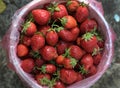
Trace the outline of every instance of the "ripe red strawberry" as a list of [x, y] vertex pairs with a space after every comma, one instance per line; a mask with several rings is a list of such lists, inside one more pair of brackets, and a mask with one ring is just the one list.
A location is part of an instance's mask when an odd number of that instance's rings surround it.
[[60, 71], [60, 79], [63, 83], [67, 84], [71, 84], [75, 82], [77, 79], [77, 74], [74, 70], [62, 69]]
[[93, 19], [87, 19], [81, 24], [80, 25], [80, 33], [85, 34], [83, 33], [89, 32], [93, 30], [95, 30], [93, 29], [98, 27], [97, 22]]
[[94, 63], [93, 61], [94, 65], [98, 65], [100, 62], [102, 58], [102, 56], [99, 52], [97, 55], [93, 56]]
[[72, 69], [76, 66], [77, 62], [77, 60], [73, 58], [64, 58], [63, 64], [64, 66], [64, 68], [68, 69]]
[[40, 32], [41, 32], [45, 37], [47, 33], [50, 28], [50, 26], [46, 25], [42, 26], [40, 26], [39, 31]]
[[26, 72], [28, 73], [32, 72], [33, 69], [35, 65], [34, 62], [34, 60], [30, 58], [26, 58], [28, 59], [22, 60], [21, 64], [21, 68]]
[[89, 32], [85, 34], [82, 36], [82, 38], [81, 42], [80, 42], [82, 47], [87, 51], [85, 52], [92, 53], [94, 49], [95, 48], [96, 48], [98, 40], [96, 39], [98, 38], [91, 33]]
[[83, 80], [83, 75], [81, 73], [77, 73], [78, 75], [77, 74], [77, 78], [76, 82]]
[[86, 77], [89, 77], [97, 73], [97, 68], [93, 65], [89, 68], [88, 73], [87, 75], [86, 73]]
[[66, 16], [64, 16], [61, 20], [60, 18], [61, 22], [61, 23], [66, 29], [70, 29], [73, 28], [77, 26], [77, 22], [76, 22], [75, 18], [69, 15]]
[[104, 48], [104, 41], [98, 41], [98, 43], [97, 43], [100, 48]]
[[23, 36], [22, 41], [23, 44], [27, 46], [30, 46], [31, 44], [31, 37], [25, 36]]
[[59, 37], [63, 40], [67, 42], [69, 42], [73, 41], [74, 37], [73, 39], [73, 34], [68, 30], [64, 29], [59, 32], [58, 33]]
[[78, 60], [82, 59], [81, 58], [85, 53], [81, 48], [75, 45], [71, 45], [73, 46], [70, 46], [70, 56], [71, 56], [76, 59]]
[[49, 31], [48, 33], [47, 31], [46, 37], [46, 41], [49, 45], [54, 46], [57, 44], [58, 40], [58, 34], [54, 31]]
[[35, 77], [35, 78], [37, 81], [37, 83], [43, 86], [49, 85], [48, 84], [48, 80], [49, 82], [51, 78], [49, 74], [37, 74]]
[[32, 11], [32, 14], [35, 21], [40, 25], [44, 25], [48, 23], [50, 19], [50, 12], [46, 10], [42, 9], [36, 9]]
[[56, 60], [56, 62], [58, 65], [62, 65], [65, 58], [63, 55], [59, 55]]
[[68, 14], [67, 10], [65, 6], [61, 4], [56, 5], [58, 6], [54, 6], [56, 7], [52, 9], [54, 9], [53, 13], [52, 18], [55, 19], [61, 18], [67, 15], [68, 15]]
[[73, 0], [69, 0], [66, 5], [69, 12], [75, 12], [79, 6], [79, 5], [78, 1]]
[[57, 58], [58, 55], [56, 49], [54, 47], [50, 46], [46, 46], [41, 49], [43, 50], [40, 50], [40, 52], [44, 60], [49, 61], [54, 59]]
[[73, 41], [75, 41], [79, 35], [80, 31], [81, 30], [77, 27], [71, 29], [70, 30], [73, 35]]
[[29, 21], [25, 23], [21, 32], [28, 36], [30, 36], [34, 35], [34, 34], [37, 30], [36, 26], [33, 22], [29, 22]]
[[58, 54], [60, 55], [65, 53], [65, 49], [67, 49], [71, 44], [67, 42], [60, 40], [57, 45], [56, 47], [57, 49]]
[[17, 53], [18, 57], [22, 57], [27, 55], [29, 50], [28, 49], [25, 45], [21, 44], [20, 43], [17, 47]]
[[81, 44], [82, 38], [80, 37], [78, 37], [76, 41], [77, 45], [80, 46], [81, 46]]
[[45, 62], [42, 58], [39, 58], [35, 60], [35, 63], [37, 67], [41, 67]]
[[31, 46], [33, 51], [37, 51], [43, 47], [44, 47], [45, 43], [45, 39], [42, 35], [38, 33], [38, 34], [33, 35], [31, 39]]
[[61, 81], [57, 81], [54, 86], [53, 88], [65, 88], [65, 86]]
[[79, 6], [77, 9], [75, 16], [76, 20], [80, 23], [81, 23], [88, 18], [89, 14], [88, 8], [85, 6]]
[[46, 73], [54, 74], [52, 73], [56, 72], [57, 69], [55, 65], [51, 64], [45, 64], [47, 65], [43, 65], [40, 69], [41, 69], [41, 72]]
[[93, 65], [93, 57], [89, 54], [87, 54], [83, 56], [80, 62], [80, 64], [84, 66], [86, 71], [87, 70]]

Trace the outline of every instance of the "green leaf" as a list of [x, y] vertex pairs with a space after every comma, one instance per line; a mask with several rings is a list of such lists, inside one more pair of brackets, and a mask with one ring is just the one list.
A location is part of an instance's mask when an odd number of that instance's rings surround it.
[[4, 0], [0, 0], [0, 13], [2, 13], [6, 8], [6, 6], [4, 2], [2, 1]]

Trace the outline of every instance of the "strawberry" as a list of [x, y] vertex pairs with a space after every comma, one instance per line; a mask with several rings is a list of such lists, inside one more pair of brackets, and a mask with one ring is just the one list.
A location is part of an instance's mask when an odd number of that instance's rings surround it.
[[40, 52], [44, 60], [49, 61], [54, 59], [57, 58], [58, 55], [56, 49], [54, 47], [50, 46], [47, 46], [43, 47], [40, 51]]
[[98, 43], [97, 37], [92, 34], [93, 33], [88, 32], [82, 36], [82, 39], [80, 43], [81, 43], [82, 48], [83, 48], [87, 51], [85, 52], [92, 53], [94, 49], [95, 48], [97, 47], [97, 41]]
[[[79, 6], [77, 9], [75, 16], [76, 20], [80, 23], [81, 23], [88, 18], [89, 14], [89, 13], [88, 9], [86, 5], [81, 5], [83, 6]], [[81, 4], [83, 4], [82, 2]]]
[[97, 43], [100, 48], [104, 48], [104, 41], [100, 40], [102, 41], [98, 41], [98, 43]]
[[35, 60], [35, 63], [37, 67], [41, 67], [45, 62], [43, 59], [39, 58]]
[[21, 44], [20, 43], [17, 47], [17, 53], [18, 57], [23, 57], [27, 55], [29, 51], [27, 47], [25, 45]]
[[46, 25], [42, 26], [40, 26], [39, 31], [40, 32], [41, 32], [45, 37], [47, 33], [50, 28], [50, 26]]
[[83, 56], [80, 62], [80, 64], [84, 66], [87, 71], [93, 64], [93, 57], [89, 54], [87, 54]]
[[54, 74], [52, 73], [56, 72], [56, 70], [57, 70], [55, 65], [51, 64], [45, 64], [47, 65], [44, 65], [40, 68], [38, 68], [42, 71], [40, 72], [47, 73]]
[[97, 73], [97, 68], [93, 65], [89, 68], [88, 73], [87, 75], [86, 73], [86, 77], [89, 77]]
[[77, 45], [80, 46], [81, 46], [81, 44], [82, 38], [80, 37], [78, 37], [76, 41]]
[[93, 56], [94, 63], [93, 61], [94, 65], [98, 65], [100, 63], [102, 56], [99, 52], [97, 55]]
[[45, 44], [45, 39], [41, 34], [37, 33], [38, 34], [34, 34], [31, 39], [31, 46], [33, 51], [37, 51], [42, 48]]
[[95, 29], [94, 28], [98, 29], [97, 28], [98, 26], [96, 21], [93, 19], [87, 19], [81, 24], [80, 25], [80, 33], [85, 34], [83, 33], [89, 32]]
[[62, 65], [65, 58], [63, 55], [59, 55], [56, 60], [56, 62], [58, 65]]
[[77, 73], [78, 75], [77, 74], [77, 78], [76, 82], [83, 80], [83, 75], [81, 73]]
[[54, 86], [53, 88], [65, 88], [65, 86], [61, 81], [57, 81]]
[[36, 25], [32, 22], [29, 21], [25, 23], [21, 32], [28, 36], [30, 36], [34, 35], [34, 34], [37, 30]]
[[76, 59], [78, 60], [82, 59], [81, 58], [85, 53], [81, 48], [75, 45], [71, 45], [73, 46], [70, 46], [69, 50], [70, 49], [69, 53], [70, 51], [70, 56], [71, 56]]
[[57, 45], [56, 47], [57, 49], [58, 54], [60, 55], [65, 53], [65, 49], [69, 47], [71, 44], [67, 42], [60, 40]]
[[66, 5], [69, 12], [75, 12], [79, 6], [79, 5], [78, 1], [73, 0], [69, 0], [69, 2], [68, 0]]
[[64, 17], [60, 19], [61, 23], [66, 29], [70, 29], [76, 27], [77, 26], [77, 22], [76, 22], [75, 18], [69, 15], [65, 16]]
[[26, 58], [28, 59], [22, 60], [21, 65], [21, 67], [25, 72], [30, 73], [31, 73], [35, 65], [34, 62], [34, 60], [30, 58]]
[[64, 68], [69, 69], [71, 69], [75, 67], [77, 63], [77, 60], [71, 57], [72, 58], [64, 58], [63, 64], [64, 66]]
[[77, 73], [73, 70], [71, 70], [65, 69], [64, 68], [60, 70], [60, 79], [63, 83], [67, 84], [71, 84], [75, 82], [77, 79]]
[[50, 19], [50, 12], [46, 10], [42, 9], [36, 9], [32, 11], [32, 14], [35, 21], [40, 25], [44, 25], [48, 23]]
[[73, 41], [74, 38], [73, 35], [69, 30], [64, 29], [59, 32], [58, 33], [59, 37], [63, 40], [67, 42], [69, 42]]
[[31, 37], [25, 36], [23, 36], [22, 41], [23, 44], [27, 46], [30, 46], [31, 44]]
[[57, 44], [58, 40], [58, 34], [54, 31], [49, 31], [48, 33], [47, 31], [46, 37], [46, 41], [49, 45], [54, 46]]
[[37, 83], [43, 86], [48, 85], [49, 82], [51, 78], [49, 74], [37, 74], [35, 77], [35, 78], [37, 81]]
[[65, 6], [61, 4], [55, 4], [51, 7], [48, 7], [48, 10], [53, 14], [52, 17], [54, 19], [62, 18], [63, 17], [67, 15], [68, 15], [68, 14], [67, 10]]
[[77, 27], [71, 29], [70, 30], [73, 35], [73, 41], [75, 41], [79, 35], [80, 31], [81, 30]]

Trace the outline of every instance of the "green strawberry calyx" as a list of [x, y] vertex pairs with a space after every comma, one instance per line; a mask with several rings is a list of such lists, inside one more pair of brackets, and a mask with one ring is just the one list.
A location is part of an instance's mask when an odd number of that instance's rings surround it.
[[58, 20], [62, 21], [61, 22], [62, 26], [65, 26], [67, 22], [67, 18], [65, 17], [62, 18]]
[[80, 66], [79, 64], [79, 69], [80, 71], [79, 72], [83, 75], [88, 73], [87, 69], [86, 71], [84, 67], [85, 66]]
[[66, 4], [66, 6], [70, 6], [68, 5], [72, 4], [71, 0], [68, 0]]
[[43, 73], [45, 74], [46, 72], [46, 66], [44, 64], [41, 68], [37, 67], [37, 70], [39, 70]]
[[58, 8], [58, 3], [53, 2], [53, 3], [50, 4], [47, 8], [47, 10], [51, 12], [52, 15], [55, 11], [59, 12], [60, 10], [59, 6]]
[[96, 25], [93, 30], [90, 32], [95, 35], [98, 41], [103, 41], [103, 38], [100, 33], [95, 29], [97, 29]]
[[38, 59], [39, 58], [40, 60], [41, 56], [40, 54], [39, 51], [31, 51], [30, 54], [33, 58]]
[[80, 2], [80, 6], [84, 7], [88, 7], [90, 5], [85, 3], [86, 2]]
[[59, 32], [65, 28], [56, 24], [57, 20], [55, 20], [52, 24], [50, 30], [47, 30], [50, 31], [52, 30], [53, 31]]
[[33, 22], [34, 22], [34, 20], [32, 14], [30, 13], [27, 18], [27, 19], [22, 26], [23, 28], [21, 32], [22, 34], [26, 34], [27, 29], [30, 27], [30, 23]]
[[92, 39], [94, 35], [95, 34], [93, 34], [89, 32], [88, 32], [82, 36], [82, 40], [83, 39], [86, 41], [88, 41]]
[[75, 65], [76, 67], [77, 61], [76, 59], [71, 57], [70, 59], [70, 63], [74, 69]]
[[40, 80], [41, 85], [45, 85], [49, 87], [49, 88], [53, 88], [54, 84], [55, 86], [56, 80], [55, 79], [49, 80], [48, 78], [44, 77], [41, 79]]

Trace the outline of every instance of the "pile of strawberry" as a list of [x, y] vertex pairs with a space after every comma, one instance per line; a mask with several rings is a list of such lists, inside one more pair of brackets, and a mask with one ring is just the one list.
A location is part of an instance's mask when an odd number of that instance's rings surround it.
[[95, 19], [94, 19], [89, 16], [89, 12], [88, 7], [90, 6], [83, 3], [84, 2], [79, 2], [75, 0], [70, 0], [65, 3], [55, 3], [49, 4], [49, 3], [44, 5], [43, 8], [37, 9], [32, 10], [28, 16], [27, 16], [25, 21], [22, 27], [21, 28], [20, 35], [20, 39], [19, 43], [17, 47], [17, 54], [18, 56], [21, 60], [21, 67], [26, 73], [30, 73], [40, 85], [44, 86], [48, 86], [50, 88], [65, 88], [65, 87], [74, 83], [82, 80], [93, 75], [97, 73], [97, 67], [100, 62], [101, 59], [104, 46], [104, 41], [99, 31], [98, 30], [98, 25]]

